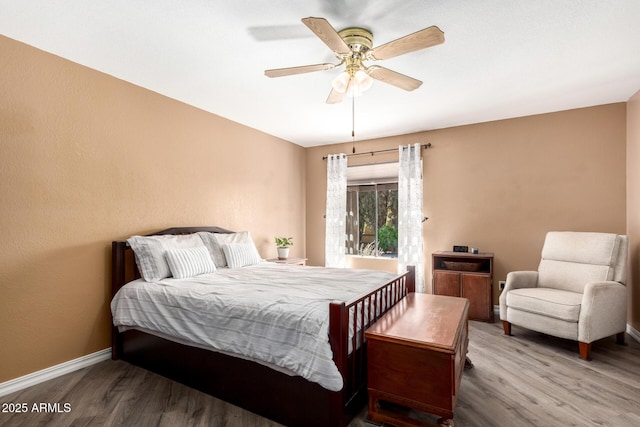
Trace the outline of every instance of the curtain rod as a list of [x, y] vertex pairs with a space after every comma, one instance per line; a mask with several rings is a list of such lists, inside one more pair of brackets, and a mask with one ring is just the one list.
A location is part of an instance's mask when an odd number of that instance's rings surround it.
[[[367, 155], [372, 155], [380, 153], [391, 152], [397, 152], [398, 148], [393, 148], [395, 149], [388, 149], [372, 151], [359, 153], [347, 154], [344, 156], [349, 157]], [[431, 143], [421, 144], [421, 148], [425, 149], [430, 148], [432, 144]], [[323, 155], [322, 160], [327, 160], [329, 156], [324, 156]]]

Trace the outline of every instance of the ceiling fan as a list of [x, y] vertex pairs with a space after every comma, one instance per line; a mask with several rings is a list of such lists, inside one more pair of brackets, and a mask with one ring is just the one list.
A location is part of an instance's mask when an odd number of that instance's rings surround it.
[[367, 90], [375, 79], [408, 91], [416, 90], [423, 82], [413, 78], [377, 65], [366, 66], [364, 61], [374, 61], [387, 59], [440, 44], [444, 42], [444, 33], [435, 25], [400, 38], [377, 47], [373, 48], [373, 34], [367, 29], [356, 27], [350, 27], [337, 32], [325, 18], [309, 17], [301, 20], [308, 27], [333, 51], [339, 62], [337, 64], [327, 63], [266, 70], [265, 75], [269, 77], [278, 77], [312, 72], [330, 70], [345, 65], [345, 71], [333, 80], [332, 89], [326, 102], [330, 104], [340, 103], [345, 95], [352, 96], [358, 96], [362, 91]]

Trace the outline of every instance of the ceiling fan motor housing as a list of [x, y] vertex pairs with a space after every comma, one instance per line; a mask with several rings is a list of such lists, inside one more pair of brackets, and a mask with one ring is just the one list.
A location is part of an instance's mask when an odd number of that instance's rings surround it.
[[362, 63], [365, 53], [373, 47], [373, 36], [371, 32], [363, 28], [357, 27], [349, 27], [338, 32], [338, 34], [351, 49], [351, 55], [346, 56], [342, 55], [339, 56], [346, 65], [346, 72], [353, 77], [358, 70], [365, 68]]
[[342, 30], [338, 32], [339, 36], [343, 39], [353, 52], [363, 53], [372, 48], [373, 44], [373, 36], [371, 32], [365, 29], [357, 27], [351, 27]]

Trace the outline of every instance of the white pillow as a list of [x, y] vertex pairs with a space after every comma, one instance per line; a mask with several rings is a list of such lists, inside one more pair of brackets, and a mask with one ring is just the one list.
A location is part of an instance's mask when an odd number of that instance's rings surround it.
[[222, 268], [227, 266], [227, 262], [223, 248], [224, 244], [242, 243], [251, 244], [258, 255], [258, 253], [249, 231], [241, 231], [243, 232], [229, 233], [220, 233], [200, 232], [198, 233], [208, 250], [217, 268]]
[[169, 268], [174, 278], [180, 279], [215, 272], [216, 268], [205, 245], [191, 248], [179, 248], [167, 250], [165, 254]]
[[136, 263], [141, 275], [146, 281], [151, 282], [157, 281], [171, 276], [171, 271], [165, 259], [165, 252], [169, 249], [202, 246], [204, 241], [196, 234], [189, 234], [187, 235], [168, 235], [146, 236], [133, 236], [127, 240], [134, 251]]
[[223, 244], [222, 246], [229, 268], [237, 268], [260, 263], [261, 259], [253, 243], [231, 243], [227, 244]]

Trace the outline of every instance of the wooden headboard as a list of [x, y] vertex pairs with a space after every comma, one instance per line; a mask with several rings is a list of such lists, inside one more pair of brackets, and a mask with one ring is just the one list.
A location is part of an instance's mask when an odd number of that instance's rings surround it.
[[[131, 248], [126, 240], [112, 241], [112, 298], [122, 286], [129, 281], [141, 277], [135, 264]], [[233, 231], [215, 226], [202, 226], [200, 227], [176, 227], [163, 230], [149, 234], [146, 236], [159, 235], [165, 235], [190, 234], [202, 231], [214, 233], [233, 233]]]

